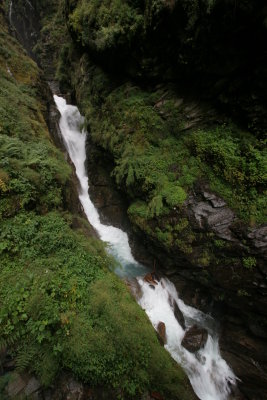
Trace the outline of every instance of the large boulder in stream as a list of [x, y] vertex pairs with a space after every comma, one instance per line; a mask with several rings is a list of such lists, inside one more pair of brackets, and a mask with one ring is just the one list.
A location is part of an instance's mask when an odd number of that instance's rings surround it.
[[166, 328], [165, 323], [160, 321], [157, 326], [157, 335], [160, 342], [163, 346], [165, 345], [167, 341], [166, 336]]
[[186, 332], [182, 341], [182, 346], [192, 353], [196, 352], [205, 346], [206, 342], [207, 342], [208, 334], [207, 330], [196, 325], [194, 325]]

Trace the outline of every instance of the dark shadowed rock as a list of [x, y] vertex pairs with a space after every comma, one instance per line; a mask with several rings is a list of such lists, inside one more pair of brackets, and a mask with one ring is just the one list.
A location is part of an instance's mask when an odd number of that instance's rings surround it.
[[176, 301], [169, 295], [169, 297], [168, 301], [173, 310], [174, 315], [181, 327], [185, 330], [185, 320], [183, 314], [180, 309]]
[[159, 340], [162, 345], [165, 345], [167, 341], [166, 338], [166, 327], [164, 323], [165, 322], [159, 322], [157, 326], [157, 331]]
[[204, 347], [207, 341], [208, 335], [208, 334], [207, 330], [194, 325], [186, 332], [184, 337], [182, 341], [182, 346], [188, 350], [189, 352], [193, 353], [199, 350]]
[[164, 400], [164, 399], [160, 393], [156, 392], [151, 392], [151, 398], [157, 400]]
[[176, 301], [173, 302], [174, 313], [175, 317], [180, 325], [184, 330], [186, 329], [185, 324], [185, 320], [183, 314], [178, 305]]

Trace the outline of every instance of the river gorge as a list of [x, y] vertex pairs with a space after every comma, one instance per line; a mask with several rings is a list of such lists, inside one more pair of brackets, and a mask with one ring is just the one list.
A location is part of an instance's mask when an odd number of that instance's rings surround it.
[[[267, 273], [266, 266], [266, 189], [264, 185], [266, 158], [264, 142], [266, 111], [263, 80], [256, 78], [265, 74], [265, 61], [257, 54], [265, 33], [259, 20], [266, 14], [260, 4], [252, 6], [236, 4], [233, 15], [217, 0], [208, 5], [202, 0], [199, 8], [184, 1], [114, 2], [101, 4], [94, 0], [50, 2], [17, 0], [1, 4], [1, 121], [0, 210], [3, 283], [0, 293], [2, 331], [0, 357], [3, 379], [0, 388], [8, 386], [8, 393], [15, 393], [21, 379], [25, 381], [21, 394], [34, 378], [38, 394], [53, 399], [79, 392], [82, 399], [131, 398], [158, 399], [243, 400], [266, 400], [266, 336]], [[28, 377], [19, 375], [12, 387], [8, 374], [15, 369], [15, 361]], [[253, 47], [249, 40], [246, 50], [240, 43], [256, 31], [257, 45]], [[41, 288], [39, 312], [32, 311], [31, 298], [38, 303], [38, 280]], [[127, 312], [126, 305], [129, 291], [136, 302], [134, 310]], [[14, 264], [21, 283], [21, 288], [13, 284], [11, 269]], [[69, 228], [83, 236], [62, 241]], [[209, 56], [204, 47], [209, 42], [212, 50]], [[193, 392], [179, 366], [183, 368], [192, 386]], [[146, 315], [154, 329], [148, 332]], [[31, 271], [21, 276], [22, 267]], [[229, 35], [233, 35], [235, 42], [227, 42]], [[22, 232], [29, 224], [29, 236]], [[248, 14], [253, 16], [251, 26], [247, 19]], [[244, 85], [248, 76], [252, 77], [249, 85]], [[5, 286], [13, 288], [8, 296]], [[232, 60], [232, 69], [225, 61]], [[116, 343], [121, 336], [122, 347]], [[41, 264], [46, 274], [42, 277]]]

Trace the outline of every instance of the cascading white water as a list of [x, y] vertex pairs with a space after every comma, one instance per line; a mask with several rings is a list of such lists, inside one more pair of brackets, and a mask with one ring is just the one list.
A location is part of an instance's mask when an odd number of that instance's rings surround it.
[[86, 141], [86, 132], [81, 129], [84, 120], [75, 106], [67, 105], [65, 100], [57, 96], [54, 96], [56, 104], [61, 114], [60, 127], [64, 142], [70, 157], [75, 167], [77, 176], [80, 183], [79, 197], [85, 213], [90, 223], [97, 231], [102, 241], [106, 242], [109, 246], [108, 248], [111, 253], [118, 261], [123, 268], [119, 267], [114, 271], [121, 276], [129, 276], [134, 277], [147, 272], [147, 269], [136, 261], [133, 257], [130, 248], [127, 234], [121, 230], [112, 226], [108, 226], [101, 223], [99, 215], [90, 198], [88, 192], [89, 188], [88, 183], [88, 178], [85, 167], [86, 155], [85, 149]]
[[[173, 284], [168, 279], [161, 279], [154, 288], [141, 278], [137, 278], [142, 291], [142, 296], [138, 301], [140, 305], [146, 312], [155, 329], [160, 321], [165, 323], [167, 343], [165, 347], [176, 361], [181, 364], [187, 373], [193, 388], [198, 397], [202, 400], [227, 400], [231, 390], [231, 385], [235, 385], [236, 379], [232, 371], [220, 355], [214, 320], [209, 316], [191, 307], [185, 305], [179, 297]], [[99, 234], [100, 238], [109, 245], [109, 250], [122, 266], [115, 271], [118, 275], [126, 277], [136, 277], [146, 273], [147, 269], [136, 261], [132, 255], [127, 234], [120, 229], [102, 224], [97, 211], [90, 199], [88, 192], [88, 178], [85, 167], [86, 155], [85, 147], [86, 141], [86, 132], [81, 129], [84, 121], [76, 106], [68, 105], [62, 97], [54, 96], [56, 104], [61, 115], [60, 128], [65, 145], [76, 170], [76, 173], [80, 183], [79, 198], [89, 221]], [[209, 333], [206, 345], [194, 355], [180, 345], [185, 332], [176, 319], [171, 305], [172, 301], [176, 301], [185, 318], [186, 328], [196, 324], [206, 328]]]
[[[142, 308], [146, 310], [147, 315], [155, 328], [157, 327], [159, 322], [164, 322], [166, 329], [166, 334], [167, 342], [165, 347], [176, 361], [185, 369], [196, 394], [202, 400], [227, 400], [231, 392], [231, 387], [235, 386], [236, 382], [235, 376], [220, 354], [218, 340], [215, 327], [215, 321], [209, 316], [191, 307], [185, 305], [183, 301], [179, 298], [176, 290], [173, 284], [167, 279], [161, 279], [159, 283], [152, 289], [150, 284], [139, 278], [138, 281], [142, 291], [142, 296], [138, 301]], [[175, 317], [172, 305], [174, 300], [182, 312], [185, 319], [186, 329], [196, 324], [208, 330], [209, 335], [205, 347], [200, 350], [195, 354], [188, 352], [181, 344], [185, 332]]]
[[11, 27], [12, 25], [12, 10], [13, 4], [12, 0], [11, 0], [9, 6], [9, 21]]
[[30, 1], [28, 0], [26, 0], [26, 2], [33, 11], [34, 9], [34, 8]]

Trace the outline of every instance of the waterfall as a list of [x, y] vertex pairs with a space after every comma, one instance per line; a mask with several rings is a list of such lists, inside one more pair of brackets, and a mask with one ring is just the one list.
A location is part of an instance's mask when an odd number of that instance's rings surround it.
[[26, 2], [33, 11], [34, 9], [34, 8], [30, 1], [28, 0], [26, 0]]
[[[195, 392], [201, 400], [227, 400], [231, 392], [231, 387], [236, 384], [236, 378], [230, 368], [222, 358], [220, 353], [215, 321], [209, 316], [187, 305], [180, 299], [174, 286], [168, 279], [161, 279], [155, 286], [150, 284], [140, 277], [146, 273], [147, 269], [136, 261], [131, 252], [127, 234], [120, 229], [102, 224], [97, 211], [90, 199], [88, 192], [88, 178], [85, 167], [86, 155], [85, 147], [86, 141], [86, 132], [81, 129], [84, 121], [76, 106], [68, 105], [62, 97], [54, 96], [56, 104], [61, 115], [60, 124], [61, 133], [68, 153], [75, 167], [77, 176], [80, 183], [79, 198], [89, 221], [99, 234], [100, 238], [108, 244], [108, 251], [118, 260], [121, 265], [115, 272], [122, 277], [136, 277], [141, 289], [141, 296], [137, 301], [146, 312], [155, 329], [159, 322], [164, 322], [166, 329], [166, 342], [165, 347], [177, 363], [181, 364], [188, 376]], [[177, 303], [184, 316], [186, 329], [196, 324], [208, 330], [208, 338], [204, 347], [195, 354], [186, 350], [181, 344], [185, 332], [183, 328], [178, 322], [174, 314], [173, 302]]]
[[115, 227], [102, 224], [98, 213], [89, 196], [88, 192], [89, 188], [88, 183], [88, 177], [85, 168], [86, 154], [85, 150], [86, 138], [86, 132], [80, 129], [84, 120], [76, 107], [66, 104], [65, 100], [57, 96], [54, 96], [56, 104], [61, 114], [60, 127], [65, 145], [71, 159], [75, 167], [77, 176], [80, 183], [80, 188], [79, 197], [85, 213], [90, 223], [97, 231], [102, 241], [108, 243], [108, 250], [122, 266], [117, 268], [115, 272], [122, 277], [134, 277], [147, 272], [147, 269], [136, 261], [133, 257], [130, 248], [127, 234], [121, 230]]
[[12, 12], [13, 2], [14, 1], [10, 0], [9, 9], [9, 20], [10, 26], [14, 25], [12, 23]]

